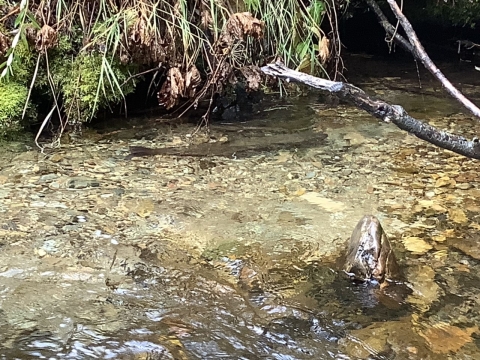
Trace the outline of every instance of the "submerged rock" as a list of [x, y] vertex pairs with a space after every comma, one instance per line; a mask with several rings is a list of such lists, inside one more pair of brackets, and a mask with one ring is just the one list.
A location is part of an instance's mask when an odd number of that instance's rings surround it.
[[355, 228], [350, 238], [348, 246], [348, 250], [344, 267], [345, 272], [352, 275], [356, 279], [364, 281], [367, 280], [375, 280], [381, 283], [386, 280], [394, 281], [402, 279], [402, 276], [396, 258], [389, 241], [378, 219], [374, 216], [370, 215], [365, 215], [359, 222]]

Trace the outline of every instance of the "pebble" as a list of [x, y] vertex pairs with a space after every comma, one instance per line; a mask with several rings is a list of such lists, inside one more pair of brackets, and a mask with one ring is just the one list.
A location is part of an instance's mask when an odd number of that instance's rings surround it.
[[47, 255], [47, 251], [42, 248], [41, 248], [36, 251], [36, 252], [39, 257], [43, 257]]
[[314, 171], [310, 171], [312, 172], [307, 172], [305, 178], [308, 179], [312, 179], [316, 176], [316, 172]]
[[90, 178], [84, 177], [73, 177], [71, 178], [70, 178], [66, 181], [65, 186], [68, 189], [83, 189], [93, 187], [98, 187], [100, 186], [100, 182], [98, 180]]

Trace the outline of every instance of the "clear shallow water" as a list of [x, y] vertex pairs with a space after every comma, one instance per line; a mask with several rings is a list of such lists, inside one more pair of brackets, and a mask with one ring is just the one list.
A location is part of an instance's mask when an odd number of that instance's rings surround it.
[[[38, 158], [30, 153], [7, 152], [0, 166], [1, 241], [0, 248], [0, 359], [105, 359], [473, 359], [478, 357], [478, 323], [480, 306], [477, 240], [478, 204], [476, 164], [430, 148], [389, 125], [384, 125], [349, 107], [310, 106], [316, 97], [289, 101], [286, 107], [253, 116], [246, 129], [219, 130], [237, 145], [243, 137], [257, 139], [261, 149], [269, 136], [284, 136], [284, 147], [249, 152], [243, 157], [224, 156], [201, 160], [173, 156], [125, 161], [127, 144], [151, 138], [179, 145], [191, 128], [136, 124], [136, 129], [87, 134], [85, 142], [68, 147], [55, 158]], [[393, 299], [368, 286], [349, 282], [334, 264], [357, 220], [367, 212], [380, 216], [415, 293]], [[372, 81], [372, 86], [382, 96], [430, 119], [436, 114], [456, 112], [455, 105], [433, 91], [421, 98], [402, 94], [397, 86], [414, 87], [415, 79]], [[454, 117], [433, 119], [437, 124], [470, 134], [477, 130], [468, 117], [457, 113]], [[88, 176], [98, 180], [99, 187], [64, 190], [60, 177]], [[302, 146], [296, 139], [302, 131], [328, 133], [328, 140], [310, 141]], [[418, 237], [431, 246], [428, 250], [412, 251], [404, 238]], [[436, 187], [439, 177], [470, 185], [464, 190], [454, 185]], [[467, 183], [458, 179], [461, 174], [471, 174]], [[432, 238], [446, 234], [448, 239], [440, 242]], [[466, 221], [452, 208], [464, 210]], [[79, 213], [86, 218], [85, 224], [76, 220]]]
[[[329, 268], [316, 265], [309, 268], [292, 270], [284, 258], [283, 264], [267, 271], [270, 279], [256, 289], [223, 280], [216, 270], [208, 266], [182, 264], [174, 267], [164, 267], [159, 264], [139, 265], [129, 274], [134, 281], [111, 292], [107, 298], [98, 297], [81, 305], [77, 303], [78, 299], [72, 299], [72, 307], [83, 309], [68, 316], [71, 311], [66, 303], [57, 303], [55, 308], [42, 310], [50, 319], [43, 319], [43, 327], [48, 323], [52, 330], [29, 328], [28, 324], [4, 324], [1, 335], [6, 339], [1, 348], [2, 358], [9, 359], [26, 357], [78, 359], [89, 358], [134, 358], [151, 351], [162, 358], [243, 358], [300, 359], [312, 357], [335, 358], [339, 353], [337, 341], [346, 336], [346, 329], [357, 327], [361, 324], [351, 318], [364, 311], [379, 320], [389, 318], [388, 312], [364, 286], [354, 286]], [[242, 262], [223, 259], [225, 263], [225, 274], [235, 273]], [[398, 310], [390, 315], [398, 317]], [[20, 327], [27, 327], [26, 331], [20, 331]]]

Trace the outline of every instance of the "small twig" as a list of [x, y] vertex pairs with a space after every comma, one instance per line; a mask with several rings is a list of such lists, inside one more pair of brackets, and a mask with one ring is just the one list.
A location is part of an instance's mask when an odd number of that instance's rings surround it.
[[[62, 117], [61, 110], [59, 105], [58, 102], [58, 98], [59, 94], [57, 95], [55, 91], [55, 84], [52, 76], [50, 70], [49, 63], [48, 52], [49, 51], [45, 50], [45, 57], [46, 63], [47, 77], [52, 93], [55, 105], [55, 107], [57, 110], [59, 118], [60, 120]], [[62, 135], [65, 128], [65, 126], [64, 125], [61, 129], [58, 139], [60, 139], [61, 135]]]
[[365, 0], [368, 5], [376, 15], [378, 19], [379, 23], [391, 37], [393, 39], [405, 50], [415, 56], [415, 50], [411, 44], [402, 36], [397, 33], [396, 29], [388, 20], [377, 3], [373, 0]]
[[39, 145], [38, 140], [38, 139], [44, 128], [49, 121], [51, 117], [57, 106], [55, 105], [54, 105], [43, 121], [36, 135], [35, 139], [35, 143], [42, 153], [43, 153], [44, 149], [44, 147]]
[[213, 104], [213, 102], [214, 94], [212, 93], [210, 97], [210, 100], [208, 108], [205, 114], [201, 117], [202, 120], [195, 130], [192, 134], [192, 136], [196, 135], [201, 128], [201, 127], [205, 125], [205, 126], [208, 125], [209, 121], [209, 117], [211, 112], [211, 108]]
[[18, 12], [20, 8], [19, 7], [18, 5], [17, 7], [16, 7], [7, 14], [1, 18], [0, 17], [0, 22], [2, 22], [10, 16]]
[[28, 105], [31, 94], [37, 75], [38, 72], [41, 55], [40, 53], [37, 58], [37, 62], [36, 65], [32, 79], [24, 106], [24, 108], [22, 114], [22, 119], [24, 119]]
[[[158, 72], [154, 74], [149, 84], [149, 86], [147, 90], [147, 98], [152, 95], [154, 94], [154, 90], [152, 90], [152, 87], [156, 87], [156, 77], [158, 76]], [[147, 102], [147, 99], [146, 100]]]
[[120, 86], [122, 87], [128, 82], [132, 79], [146, 74], [149, 73], [163, 69], [162, 65], [161, 67], [160, 65], [159, 67], [144, 71], [140, 73], [133, 75], [132, 75], [125, 80]]
[[[394, 40], [395, 35], [397, 35], [400, 24], [400, 21], [397, 20], [397, 24], [395, 25], [395, 29], [393, 34], [391, 35], [390, 39], [386, 39], [386, 40], [389, 45], [389, 50], [391, 53], [392, 44]], [[401, 0], [401, 9], [403, 12], [403, 4], [404, 6], [403, 0]]]

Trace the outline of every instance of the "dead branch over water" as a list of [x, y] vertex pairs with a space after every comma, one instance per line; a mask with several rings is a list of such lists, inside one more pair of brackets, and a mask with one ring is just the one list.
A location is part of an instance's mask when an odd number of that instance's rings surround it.
[[286, 81], [292, 81], [302, 83], [319, 90], [330, 92], [362, 109], [385, 122], [391, 122], [401, 129], [406, 131], [421, 139], [431, 143], [440, 147], [471, 158], [480, 159], [480, 143], [479, 139], [475, 138], [471, 141], [461, 136], [442, 131], [432, 126], [414, 118], [408, 115], [404, 108], [399, 105], [392, 105], [382, 100], [371, 97], [359, 88], [347, 83], [326, 80], [290, 69], [279, 62], [262, 67], [261, 69], [265, 74], [277, 77]]
[[396, 29], [389, 23], [386, 17], [374, 0], [366, 0], [367, 3], [376, 15], [380, 24], [391, 37], [396, 42], [407, 51], [409, 52], [424, 65], [427, 70], [440, 81], [450, 95], [452, 96], [476, 116], [480, 118], [480, 109], [468, 99], [451, 83], [437, 66], [433, 62], [426, 52], [409, 21], [402, 12], [395, 0], [387, 0], [394, 14], [408, 37], [408, 41], [403, 37], [397, 33]]

